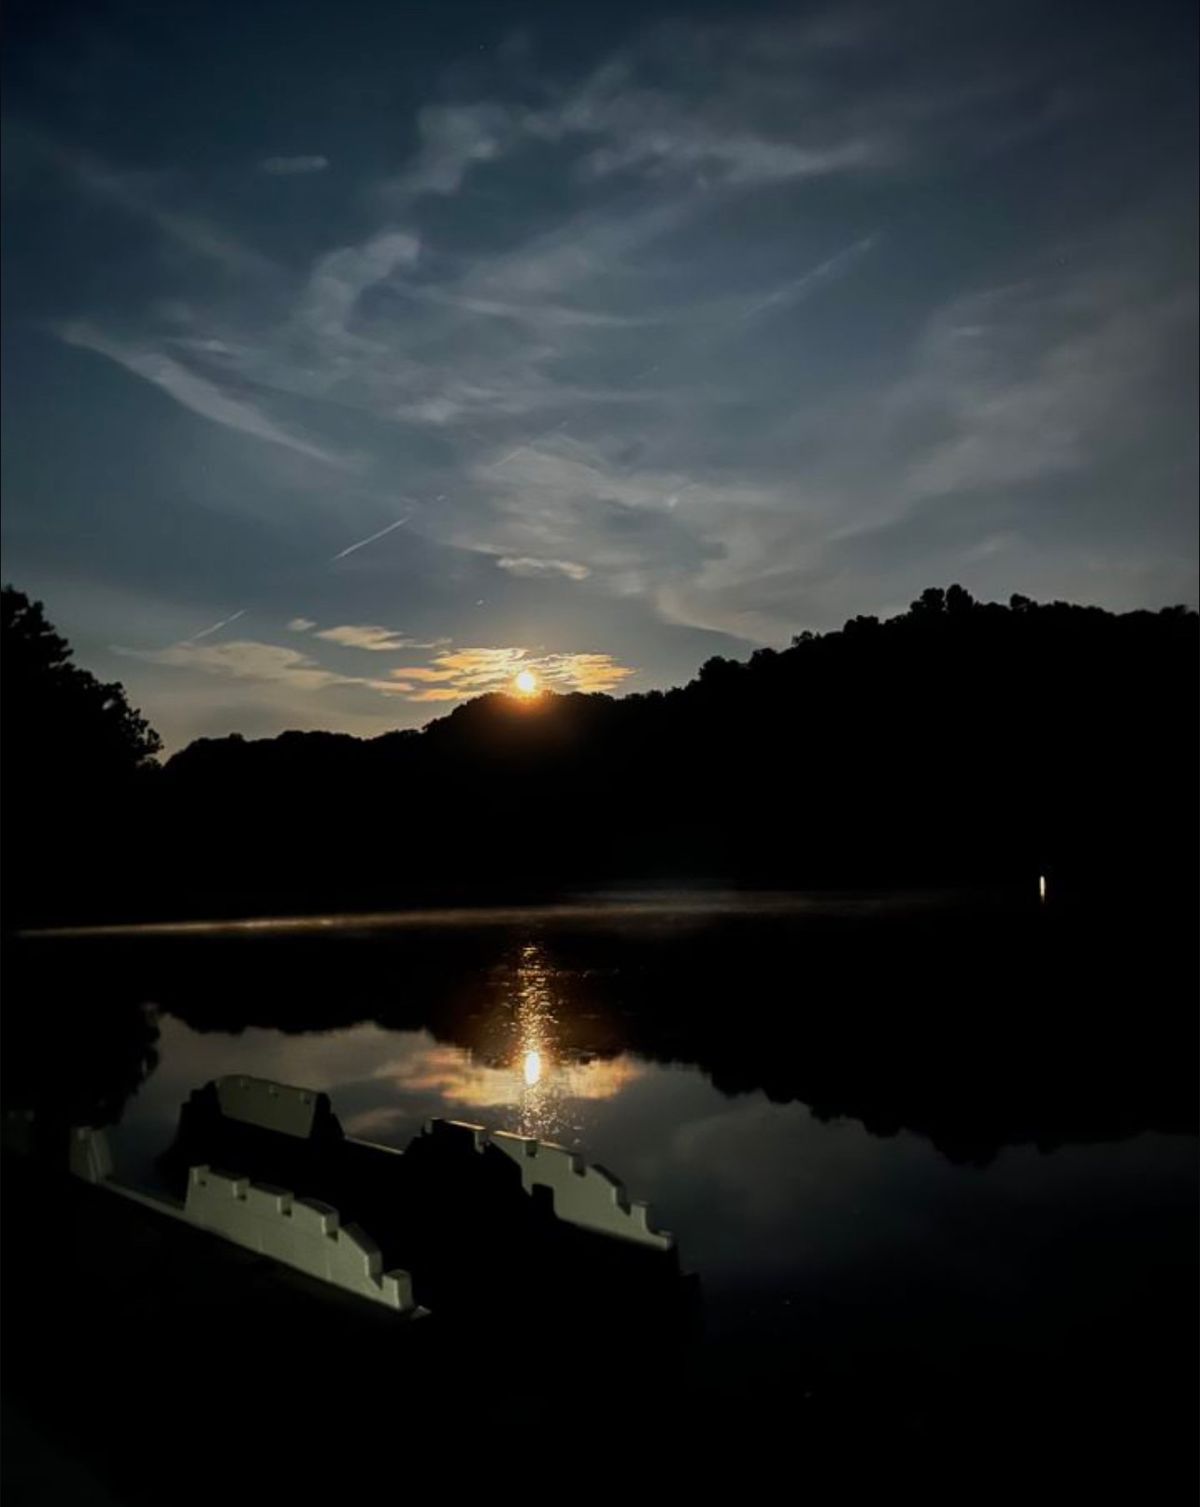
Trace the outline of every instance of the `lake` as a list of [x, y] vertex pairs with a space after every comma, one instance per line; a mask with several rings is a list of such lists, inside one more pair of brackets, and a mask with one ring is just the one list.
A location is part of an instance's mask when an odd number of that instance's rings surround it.
[[1023, 894], [891, 896], [628, 896], [554, 908], [210, 926], [20, 941], [10, 952], [6, 1036], [6, 1105], [34, 1103], [66, 1118], [111, 1122], [119, 1167], [147, 1183], [189, 1090], [223, 1073], [246, 1072], [327, 1091], [348, 1132], [402, 1147], [430, 1115], [454, 1117], [563, 1143], [610, 1168], [678, 1240], [685, 1268], [700, 1275], [704, 1331], [695, 1374], [714, 1392], [779, 1387], [937, 1432], [950, 1410], [1076, 1404], [1082, 1413], [1128, 1397], [1141, 1427], [1172, 1437], [1192, 1398], [1197, 1193], [1194, 981], [1187, 925], [1157, 910], [1060, 911]]

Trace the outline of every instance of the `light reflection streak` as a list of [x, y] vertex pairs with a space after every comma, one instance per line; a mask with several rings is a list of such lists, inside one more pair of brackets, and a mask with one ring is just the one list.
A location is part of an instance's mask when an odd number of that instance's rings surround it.
[[522, 1065], [516, 1106], [520, 1133], [546, 1139], [561, 1139], [566, 1130], [561, 1077], [556, 1068], [554, 1046], [556, 1019], [556, 1001], [551, 989], [551, 973], [541, 946], [529, 942], [520, 949], [520, 959], [516, 969], [512, 1005], [517, 1038], [517, 1060]]
[[[542, 1139], [572, 1144], [579, 1142], [587, 1103], [615, 1098], [645, 1072], [641, 1063], [625, 1054], [612, 1057], [585, 1056], [566, 1044], [570, 1034], [556, 984], [556, 970], [539, 943], [525, 942], [510, 959], [494, 1009], [473, 1029], [471, 1046], [439, 1043], [426, 1035], [425, 1043], [397, 1058], [378, 1063], [371, 1077], [388, 1082], [398, 1096], [436, 1097], [442, 1112], [453, 1118], [475, 1111], [486, 1124]], [[401, 1111], [394, 1103], [361, 1109], [349, 1127], [355, 1134], [368, 1135], [384, 1132]]]

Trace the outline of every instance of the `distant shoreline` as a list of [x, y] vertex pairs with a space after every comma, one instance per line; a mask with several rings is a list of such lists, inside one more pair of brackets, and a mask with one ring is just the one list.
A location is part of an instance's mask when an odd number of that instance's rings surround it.
[[11, 934], [24, 941], [87, 938], [219, 936], [297, 933], [338, 933], [469, 926], [486, 928], [540, 922], [597, 922], [630, 920], [780, 917], [787, 916], [859, 915], [966, 908], [1035, 910], [1040, 904], [1035, 883], [1020, 885], [811, 889], [786, 891], [689, 888], [596, 891], [566, 899], [519, 902], [416, 906], [399, 909], [300, 914], [87, 923], [24, 928]]

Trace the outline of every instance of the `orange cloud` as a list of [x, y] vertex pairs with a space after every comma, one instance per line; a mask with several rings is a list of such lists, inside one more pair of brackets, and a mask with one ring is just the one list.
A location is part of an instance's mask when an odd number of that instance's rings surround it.
[[426, 686], [408, 698], [421, 703], [459, 700], [489, 692], [507, 690], [518, 672], [527, 669], [535, 672], [540, 683], [555, 691], [607, 692], [614, 689], [636, 671], [616, 662], [611, 655], [598, 653], [565, 653], [532, 655], [520, 647], [470, 647], [437, 654], [429, 666], [405, 666], [392, 672], [394, 677]]
[[[430, 664], [395, 668], [379, 679], [330, 670], [311, 656], [289, 647], [251, 640], [211, 641], [183, 641], [159, 650], [115, 649], [120, 653], [163, 665], [250, 681], [279, 682], [303, 691], [317, 692], [333, 687], [358, 687], [384, 695], [399, 695], [418, 703], [456, 702], [487, 693], [510, 689], [519, 671], [530, 670], [544, 688], [555, 691], [609, 692], [636, 672], [604, 653], [557, 653], [536, 655], [519, 646], [450, 648], [435, 654]], [[397, 648], [401, 641], [387, 629], [366, 625], [343, 625], [314, 635], [347, 647], [375, 649]], [[294, 619], [290, 625], [295, 631], [310, 631], [311, 619]]]

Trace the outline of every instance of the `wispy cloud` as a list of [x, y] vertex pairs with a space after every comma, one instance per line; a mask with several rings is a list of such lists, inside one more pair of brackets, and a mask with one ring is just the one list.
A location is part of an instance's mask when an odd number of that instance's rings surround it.
[[753, 301], [739, 317], [748, 318], [757, 316], [767, 309], [797, 302], [871, 250], [878, 243], [878, 234], [872, 234], [857, 239], [796, 278], [787, 282], [760, 300]]
[[[835, 624], [855, 599], [898, 609], [928, 579], [953, 570], [985, 589], [1004, 590], [1017, 567], [1028, 586], [1070, 573], [1090, 595], [1078, 546], [1070, 541], [1084, 504], [1050, 506], [1046, 486], [1078, 499], [1082, 478], [1097, 495], [1098, 530], [1113, 528], [1103, 517], [1104, 473], [1136, 475], [1144, 460], [1128, 470], [1136, 448], [1160, 421], [1155, 409], [1167, 408], [1195, 327], [1195, 294], [1174, 284], [1147, 295], [1140, 280], [1063, 260], [1013, 283], [952, 297], [930, 313], [903, 366], [890, 382], [860, 387], [852, 413], [834, 403], [815, 409], [805, 475], [779, 487], [777, 507], [706, 514], [699, 527], [716, 548], [694, 573], [657, 581], [656, 598], [667, 619], [766, 641], [779, 641], [799, 627]], [[1109, 560], [1102, 566], [1121, 602], [1130, 598]]]
[[[459, 191], [472, 167], [493, 163], [531, 144], [569, 140], [587, 144], [579, 168], [592, 178], [633, 171], [652, 177], [679, 173], [706, 183], [753, 184], [826, 176], [889, 161], [894, 148], [882, 121], [869, 130], [863, 122], [837, 122], [827, 109], [810, 110], [797, 139], [795, 129], [774, 132], [745, 118], [751, 100], [730, 100], [728, 81], [738, 74], [721, 68], [715, 56], [678, 58], [677, 37], [659, 47], [651, 34], [633, 48], [604, 62], [577, 86], [534, 109], [490, 100], [422, 108], [417, 119], [420, 146], [410, 165], [388, 185], [393, 200], [429, 193], [449, 195]], [[703, 67], [716, 108], [687, 88], [650, 84], [642, 77], [675, 73], [674, 84], [686, 85], [689, 63], [696, 75]], [[741, 51], [745, 31], [713, 28], [722, 43]]]
[[290, 631], [303, 633], [311, 630], [317, 626], [316, 621], [303, 617], [296, 617], [287, 622], [287, 627]]
[[417, 122], [419, 149], [405, 171], [388, 185], [387, 192], [395, 199], [427, 193], [447, 195], [457, 192], [472, 165], [494, 160], [522, 130], [521, 113], [498, 102], [483, 101], [478, 103], [426, 106], [418, 111]]
[[373, 235], [362, 244], [342, 247], [320, 257], [313, 269], [301, 304], [300, 318], [317, 335], [327, 339], [344, 340], [349, 332], [349, 324], [358, 302], [369, 289], [385, 281], [397, 268], [411, 266], [419, 256], [420, 244], [417, 238], [406, 230], [388, 228]]
[[420, 640], [400, 634], [384, 627], [369, 625], [340, 625], [317, 631], [316, 637], [346, 647], [376, 652], [394, 652], [406, 649], [437, 647], [434, 641]]
[[905, 491], [911, 498], [928, 498], [1021, 484], [1078, 470], [1136, 425], [1127, 404], [1128, 396], [1164, 377], [1164, 359], [1195, 318], [1195, 295], [1169, 291], [1137, 295], [1105, 276], [1069, 281], [1043, 279], [981, 291], [947, 305], [930, 323], [917, 350], [912, 372], [888, 397], [891, 421], [928, 422], [936, 414], [945, 435], [917, 455], [908, 472]]
[[751, 484], [710, 472], [708, 466], [673, 471], [619, 458], [619, 447], [601, 440], [583, 441], [559, 435], [513, 451], [496, 462], [484, 462], [479, 473], [493, 502], [489, 516], [473, 518], [455, 542], [505, 560], [569, 563], [592, 574], [602, 586], [619, 595], [651, 594], [658, 583], [694, 573], [710, 556], [726, 554], [735, 535], [753, 519], [758, 526], [787, 504], [786, 493], [759, 483]]
[[[150, 663], [248, 681], [278, 682], [303, 691], [318, 691], [340, 685], [365, 685], [363, 680], [329, 671], [298, 650], [259, 641], [234, 640], [218, 644], [181, 643], [157, 650], [140, 650], [114, 646], [114, 652]], [[387, 688], [402, 691], [403, 685], [398, 683]]]
[[114, 206], [154, 227], [163, 236], [192, 255], [218, 265], [228, 273], [257, 280], [271, 275], [276, 271], [270, 260], [195, 212], [177, 210], [165, 201], [165, 186], [148, 175], [119, 170], [84, 152], [69, 150], [39, 133], [35, 138], [38, 149], [91, 196]]
[[470, 295], [427, 286], [407, 286], [400, 290], [408, 297], [419, 301], [468, 313], [532, 324], [543, 328], [642, 329], [662, 323], [662, 318], [651, 313], [638, 315], [592, 310], [556, 304], [539, 298], [525, 303]]
[[295, 451], [310, 458], [340, 469], [353, 468], [352, 459], [314, 444], [283, 429], [246, 398], [232, 396], [211, 381], [157, 350], [127, 345], [111, 338], [86, 323], [76, 322], [59, 326], [56, 333], [65, 343], [103, 355], [163, 391], [181, 405], [218, 424]]
[[260, 161], [259, 167], [262, 172], [272, 176], [298, 176], [315, 174], [327, 170], [330, 164], [328, 158], [322, 155], [311, 155], [281, 156], [270, 156]]
[[883, 140], [862, 136], [807, 144], [722, 128], [699, 114], [682, 111], [677, 100], [655, 91], [639, 93], [615, 89], [611, 92], [574, 101], [561, 120], [572, 129], [605, 133], [610, 142], [594, 150], [585, 161], [588, 171], [598, 176], [636, 169], [655, 175], [687, 174], [710, 184], [714, 178], [734, 186], [828, 176], [885, 162], [891, 154]]
[[531, 557], [500, 556], [496, 562], [500, 568], [515, 576], [533, 578], [560, 575], [576, 581], [582, 581], [592, 573], [588, 567], [573, 561], [556, 559], [542, 559]]

